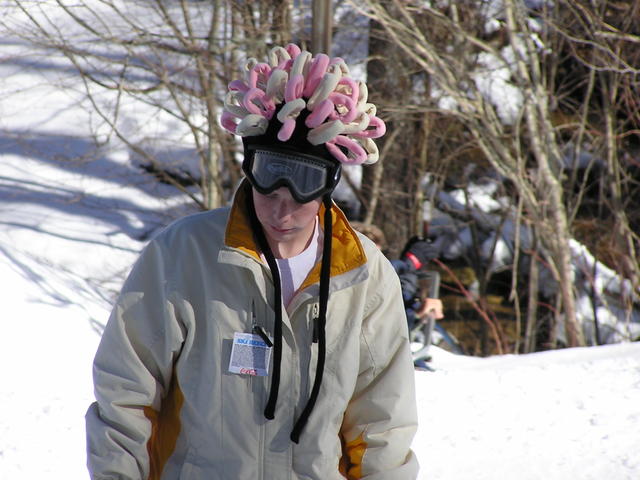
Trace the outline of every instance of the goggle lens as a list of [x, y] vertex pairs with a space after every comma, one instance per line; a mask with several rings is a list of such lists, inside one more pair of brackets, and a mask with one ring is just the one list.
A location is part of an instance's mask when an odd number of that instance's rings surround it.
[[305, 203], [319, 196], [332, 190], [335, 185], [334, 179], [330, 177], [332, 169], [335, 176], [335, 168], [331, 169], [330, 165], [312, 157], [257, 149], [253, 153], [249, 170], [245, 172], [256, 189], [262, 193], [267, 194], [282, 186], [287, 186], [296, 200], [301, 203]]

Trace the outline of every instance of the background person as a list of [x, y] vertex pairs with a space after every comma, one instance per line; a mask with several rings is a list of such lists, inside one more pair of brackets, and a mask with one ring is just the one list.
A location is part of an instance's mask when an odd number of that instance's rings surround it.
[[[432, 298], [424, 295], [421, 290], [419, 271], [433, 259], [439, 256], [439, 248], [429, 241], [418, 237], [412, 237], [405, 245], [399, 259], [390, 260], [400, 279], [402, 294], [409, 332], [413, 329], [418, 323], [428, 315], [432, 315], [435, 320], [444, 318], [442, 301], [438, 298]], [[373, 241], [383, 253], [387, 248], [386, 237], [381, 229], [373, 224], [367, 224], [360, 222], [351, 222], [352, 226]], [[427, 348], [431, 338], [426, 338]]]

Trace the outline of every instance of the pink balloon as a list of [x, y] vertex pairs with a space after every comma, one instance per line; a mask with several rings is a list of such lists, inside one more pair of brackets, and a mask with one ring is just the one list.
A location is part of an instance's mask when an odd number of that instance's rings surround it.
[[330, 59], [326, 54], [319, 54], [313, 59], [307, 75], [307, 79], [303, 94], [307, 98], [311, 97], [326, 72]]
[[230, 91], [234, 91], [245, 92], [249, 90], [249, 86], [247, 86], [245, 82], [241, 80], [234, 80], [229, 83], [228, 88]]
[[229, 112], [226, 111], [222, 113], [220, 122], [223, 127], [228, 131], [235, 134], [236, 132], [237, 124], [236, 122], [237, 118]]
[[315, 128], [322, 124], [334, 111], [335, 105], [330, 99], [326, 99], [316, 105], [313, 111], [307, 118], [305, 122], [306, 126], [310, 128]]
[[295, 44], [291, 43], [284, 48], [291, 57], [293, 59], [298, 56], [301, 52], [301, 50], [299, 46]]
[[[356, 165], [362, 164], [367, 158], [367, 154], [366, 152], [359, 143], [343, 135], [339, 135], [325, 144], [332, 155], [342, 163]], [[353, 154], [353, 158], [349, 158], [338, 146], [344, 147]]]
[[275, 111], [275, 105], [272, 99], [267, 98], [265, 92], [258, 88], [252, 88], [243, 96], [242, 105], [251, 113], [261, 115], [268, 119], [271, 119]]
[[249, 73], [249, 86], [252, 88], [256, 88], [259, 80], [262, 76], [262, 82], [265, 86], [271, 73], [271, 68], [268, 64], [264, 63], [258, 63], [252, 67]]
[[301, 73], [297, 75], [295, 75], [288, 80], [285, 87], [285, 101], [289, 102], [302, 97], [303, 90], [304, 86], [304, 77]]
[[280, 141], [285, 141], [289, 140], [296, 126], [296, 122], [294, 118], [287, 118], [278, 132], [277, 137]]
[[[356, 132], [351, 135], [356, 137], [367, 138], [378, 138], [385, 134], [386, 130], [386, 126], [384, 122], [379, 118], [375, 116], [371, 115], [368, 128], [361, 132]], [[373, 127], [372, 129], [369, 127]]]
[[338, 85], [346, 85], [350, 88], [351, 92], [350, 96], [354, 103], [357, 103], [359, 96], [359, 86], [357, 82], [353, 79], [349, 77], [342, 77], [338, 83]]
[[348, 110], [343, 114], [338, 114], [338, 109], [336, 108], [330, 117], [333, 119], [339, 118], [343, 123], [348, 123], [354, 120], [358, 113], [356, 106], [356, 102], [353, 101], [352, 98], [344, 94], [336, 92], [332, 92], [328, 98], [333, 102], [336, 107], [340, 105], [344, 106]]

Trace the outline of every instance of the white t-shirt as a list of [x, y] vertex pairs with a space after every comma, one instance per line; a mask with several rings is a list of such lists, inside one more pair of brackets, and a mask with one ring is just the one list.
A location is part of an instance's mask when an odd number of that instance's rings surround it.
[[281, 284], [283, 304], [287, 306], [302, 283], [317, 261], [321, 254], [321, 241], [317, 218], [316, 220], [313, 236], [306, 249], [296, 256], [284, 259], [276, 259], [279, 269], [281, 280]]

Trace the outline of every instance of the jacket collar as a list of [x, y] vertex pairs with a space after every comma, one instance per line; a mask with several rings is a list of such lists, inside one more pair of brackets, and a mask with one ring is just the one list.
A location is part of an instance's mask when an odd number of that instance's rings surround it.
[[[366, 264], [367, 259], [362, 245], [343, 212], [333, 203], [332, 210], [332, 244], [331, 267], [330, 271], [332, 277], [343, 274]], [[260, 261], [260, 252], [251, 229], [247, 207], [247, 196], [251, 194], [251, 186], [245, 178], [235, 194], [225, 232], [225, 245], [239, 250]], [[320, 272], [320, 261], [314, 267], [300, 289], [302, 289], [311, 284], [319, 282]], [[319, 213], [320, 226], [324, 229], [324, 205], [321, 205]]]

